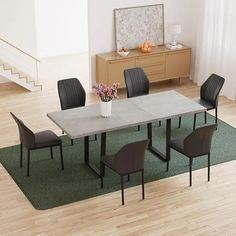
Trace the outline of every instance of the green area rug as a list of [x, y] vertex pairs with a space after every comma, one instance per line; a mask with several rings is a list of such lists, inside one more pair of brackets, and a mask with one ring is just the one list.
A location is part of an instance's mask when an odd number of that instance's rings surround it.
[[[100, 180], [88, 167], [84, 165], [84, 152], [83, 139], [75, 140], [74, 146], [70, 146], [70, 141], [65, 135], [63, 138], [63, 149], [65, 170], [61, 171], [59, 152], [58, 148], [54, 148], [54, 159], [50, 160], [50, 150], [48, 149], [33, 151], [31, 161], [31, 177], [26, 177], [26, 153], [24, 150], [23, 168], [19, 168], [19, 153], [20, 149], [19, 145], [0, 149], [0, 161], [25, 195], [36, 209], [42, 210], [51, 208], [74, 202], [99, 195], [115, 191], [120, 189], [120, 177], [106, 168], [106, 175], [104, 179], [104, 188], [100, 190]], [[184, 157], [172, 149], [171, 154], [170, 170], [166, 173], [166, 164], [154, 156], [148, 151], [146, 151], [145, 162], [145, 183], [152, 181], [183, 173], [188, 171], [188, 159]], [[227, 124], [219, 120], [219, 124], [218, 129], [215, 133], [212, 146], [212, 165], [236, 159], [236, 130]], [[142, 126], [141, 131], [137, 131], [137, 127], [112, 132], [107, 134], [107, 154], [111, 154], [117, 151], [125, 144], [139, 140], [146, 139], [147, 135], [146, 126]], [[172, 137], [178, 137], [192, 131], [193, 121], [193, 116], [183, 117], [181, 130], [178, 127], [178, 119], [172, 120]], [[165, 150], [165, 122], [162, 122], [161, 128], [156, 125], [153, 126], [153, 141], [154, 145], [164, 152]], [[92, 162], [99, 163], [100, 143], [100, 139], [98, 136], [98, 141], [91, 141], [95, 138], [91, 136], [90, 147], [90, 158]], [[207, 158], [203, 156], [194, 160], [193, 165], [194, 169], [202, 168], [207, 166]], [[141, 180], [140, 174], [132, 174], [131, 181], [126, 183], [124, 187], [129, 187], [139, 185]], [[198, 126], [203, 125], [203, 115], [199, 114], [197, 121]], [[208, 114], [208, 123], [214, 123], [214, 118]], [[188, 184], [188, 179], [186, 179], [186, 187]], [[193, 185], [194, 183], [194, 173], [193, 175]]]

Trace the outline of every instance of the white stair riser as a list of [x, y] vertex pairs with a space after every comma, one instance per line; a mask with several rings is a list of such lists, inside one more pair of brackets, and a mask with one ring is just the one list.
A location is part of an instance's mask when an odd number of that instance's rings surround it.
[[36, 91], [41, 90], [41, 87], [37, 86], [34, 86], [34, 82], [27, 82], [26, 79], [21, 79], [19, 78], [19, 74], [13, 74], [12, 75], [11, 70], [4, 70], [4, 69], [3, 65], [0, 65], [0, 75], [14, 82], [27, 89], [31, 91]]

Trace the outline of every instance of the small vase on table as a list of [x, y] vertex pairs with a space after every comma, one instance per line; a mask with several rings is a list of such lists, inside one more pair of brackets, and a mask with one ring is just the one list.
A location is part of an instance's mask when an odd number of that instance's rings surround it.
[[112, 104], [112, 99], [114, 99], [118, 97], [117, 95], [118, 83], [115, 83], [110, 87], [104, 84], [100, 83], [93, 86], [93, 88], [95, 91], [96, 95], [98, 95], [99, 96], [101, 100], [100, 104], [101, 116], [104, 117], [109, 117], [111, 116]]
[[101, 113], [102, 117], [109, 117], [111, 116], [112, 104], [112, 100], [111, 100], [107, 102], [105, 101], [101, 101], [100, 103]]

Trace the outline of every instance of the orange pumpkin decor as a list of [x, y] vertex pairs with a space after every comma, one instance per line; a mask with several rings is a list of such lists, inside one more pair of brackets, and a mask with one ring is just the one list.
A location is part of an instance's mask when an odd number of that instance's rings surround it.
[[149, 41], [144, 42], [143, 44], [138, 46], [138, 49], [143, 53], [150, 53], [152, 50], [152, 46], [153, 46], [151, 42]]

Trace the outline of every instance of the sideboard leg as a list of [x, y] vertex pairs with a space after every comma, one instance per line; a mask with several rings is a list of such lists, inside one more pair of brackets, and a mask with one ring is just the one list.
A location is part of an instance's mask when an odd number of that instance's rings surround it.
[[179, 77], [179, 86], [181, 86], [181, 77]]

